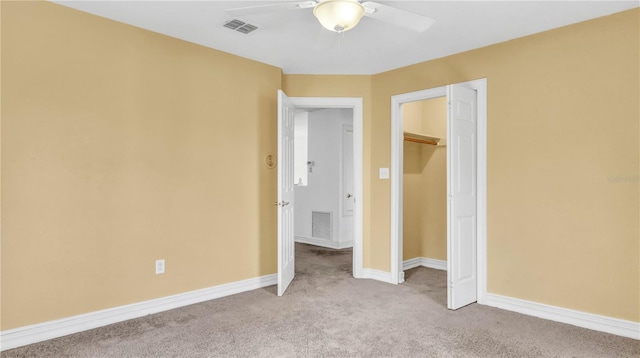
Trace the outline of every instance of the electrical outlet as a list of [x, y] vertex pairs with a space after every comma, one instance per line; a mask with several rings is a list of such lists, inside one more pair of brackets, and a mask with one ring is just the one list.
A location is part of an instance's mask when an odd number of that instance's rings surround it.
[[158, 274], [163, 274], [165, 271], [165, 260], [163, 259], [159, 260], [156, 260], [155, 265], [155, 273]]

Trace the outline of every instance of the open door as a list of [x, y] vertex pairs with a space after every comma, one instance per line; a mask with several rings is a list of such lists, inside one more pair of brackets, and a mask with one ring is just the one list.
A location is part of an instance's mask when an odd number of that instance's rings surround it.
[[344, 242], [346, 237], [352, 243], [354, 239], [354, 212], [355, 206], [354, 158], [354, 153], [353, 142], [354, 133], [352, 125], [343, 125], [342, 130], [342, 159], [341, 178], [342, 182], [341, 189], [342, 211], [340, 223], [340, 241]]
[[282, 296], [295, 276], [294, 206], [294, 132], [295, 108], [283, 91], [279, 90], [278, 97], [278, 202], [274, 203], [278, 206], [278, 296]]
[[477, 150], [477, 105], [476, 92], [472, 89], [459, 85], [451, 85], [447, 87], [448, 109], [448, 135], [447, 157], [448, 230], [447, 274], [448, 278], [448, 309], [457, 309], [477, 301], [477, 229], [477, 190], [476, 186], [477, 170], [476, 166]]

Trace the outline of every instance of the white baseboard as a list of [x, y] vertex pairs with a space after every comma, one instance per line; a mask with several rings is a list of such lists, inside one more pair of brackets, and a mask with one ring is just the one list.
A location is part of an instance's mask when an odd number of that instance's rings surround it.
[[421, 266], [446, 271], [447, 269], [447, 263], [445, 260], [441, 260], [422, 257], [418, 257], [416, 258], [410, 259], [403, 262], [403, 270], [406, 270]]
[[353, 240], [348, 241], [338, 242], [338, 249], [351, 248], [353, 247]]
[[486, 305], [541, 318], [585, 328], [640, 340], [640, 323], [593, 314], [549, 305], [518, 299], [495, 294], [487, 293], [486, 298]]
[[170, 296], [89, 313], [7, 330], [0, 332], [0, 351], [14, 348], [47, 340], [136, 318], [193, 304], [277, 284], [277, 273], [254, 278], [211, 287]]
[[353, 241], [341, 242], [337, 242], [321, 239], [304, 237], [300, 236], [295, 236], [295, 242], [328, 248], [335, 249], [340, 249], [353, 247]]
[[422, 266], [421, 261], [422, 258], [421, 257], [417, 257], [415, 258], [403, 261], [403, 270], [407, 270], [412, 269], [416, 267]]
[[388, 283], [393, 283], [392, 279], [391, 278], [391, 273], [374, 269], [364, 268], [362, 272], [361, 278], [370, 279], [372, 279]]

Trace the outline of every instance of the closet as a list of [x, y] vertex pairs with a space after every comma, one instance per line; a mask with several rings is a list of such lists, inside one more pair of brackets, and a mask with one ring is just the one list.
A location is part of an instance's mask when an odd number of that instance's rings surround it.
[[403, 177], [403, 261], [430, 259], [445, 262], [447, 258], [447, 156], [446, 149], [447, 127], [447, 97], [441, 97], [416, 102], [404, 103], [402, 109], [404, 138]]

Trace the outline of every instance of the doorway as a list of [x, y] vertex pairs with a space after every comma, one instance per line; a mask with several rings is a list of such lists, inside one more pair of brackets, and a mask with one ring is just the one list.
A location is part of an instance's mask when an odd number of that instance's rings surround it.
[[[404, 281], [403, 262], [403, 159], [404, 155], [403, 144], [404, 140], [402, 110], [404, 104], [447, 96], [448, 111], [447, 158], [447, 263], [448, 307], [454, 309], [460, 307], [467, 301], [484, 303], [486, 295], [486, 110], [486, 79], [479, 80], [398, 95], [392, 97], [392, 112], [391, 215], [391, 273], [392, 283], [398, 284]], [[453, 110], [458, 110], [458, 114], [466, 115], [463, 92], [471, 93], [476, 103], [472, 121], [476, 121], [471, 134], [464, 120], [456, 122], [457, 116], [452, 116]], [[461, 185], [468, 186], [471, 190], [452, 191], [453, 187], [460, 189]], [[474, 277], [473, 282], [465, 281], [468, 272]], [[467, 211], [473, 211], [474, 219], [469, 221]], [[462, 157], [466, 164], [457, 162]], [[471, 197], [465, 192], [472, 192]], [[452, 185], [455, 177], [456, 183]], [[467, 294], [472, 291], [472, 296]]]
[[282, 91], [278, 91], [278, 157], [280, 162], [278, 166], [278, 208], [278, 296], [283, 294], [295, 275], [294, 268], [295, 246], [294, 237], [293, 206], [288, 204], [293, 201], [294, 177], [293, 139], [294, 135], [293, 123], [295, 109], [334, 108], [342, 108], [351, 109], [353, 117], [351, 138], [353, 151], [352, 163], [353, 171], [353, 193], [348, 193], [353, 202], [353, 248], [352, 271], [355, 278], [362, 278], [363, 204], [362, 206], [363, 188], [363, 98], [301, 97], [288, 98]]
[[447, 253], [447, 117], [447, 97], [439, 97], [420, 101], [404, 103], [402, 109], [404, 138], [403, 149], [403, 214], [402, 218], [403, 232], [403, 270], [419, 266], [446, 271]]
[[297, 108], [295, 119], [295, 150], [294, 155], [295, 191], [295, 242], [333, 249], [351, 248], [353, 244], [354, 181], [353, 176], [353, 108], [327, 108], [303, 109]]

